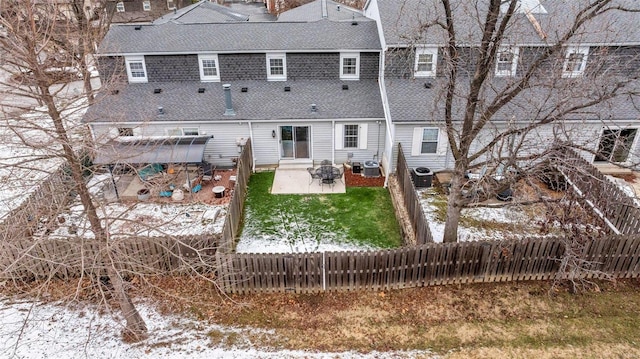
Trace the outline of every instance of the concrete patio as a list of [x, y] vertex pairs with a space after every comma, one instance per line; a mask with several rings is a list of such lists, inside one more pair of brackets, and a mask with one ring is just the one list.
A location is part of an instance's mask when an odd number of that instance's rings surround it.
[[333, 184], [323, 184], [317, 179], [311, 180], [309, 173], [304, 169], [281, 169], [276, 169], [274, 181], [271, 190], [271, 194], [331, 194], [346, 193], [346, 188], [344, 180], [344, 174], [340, 179], [336, 179]]

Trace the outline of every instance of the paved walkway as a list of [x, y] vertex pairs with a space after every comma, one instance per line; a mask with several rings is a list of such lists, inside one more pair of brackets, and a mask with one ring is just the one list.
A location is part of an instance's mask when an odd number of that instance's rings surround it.
[[276, 169], [275, 176], [271, 191], [272, 194], [321, 194], [346, 193], [346, 189], [344, 179], [335, 180], [333, 185], [322, 184], [317, 180], [310, 182], [310, 174], [304, 169]]

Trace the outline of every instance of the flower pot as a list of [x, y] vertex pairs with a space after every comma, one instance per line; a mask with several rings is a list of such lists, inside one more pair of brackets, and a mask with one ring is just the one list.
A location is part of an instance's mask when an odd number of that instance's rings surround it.
[[151, 195], [150, 190], [146, 188], [141, 188], [143, 189], [138, 190], [137, 194], [138, 200], [143, 201], [145, 201], [149, 199]]

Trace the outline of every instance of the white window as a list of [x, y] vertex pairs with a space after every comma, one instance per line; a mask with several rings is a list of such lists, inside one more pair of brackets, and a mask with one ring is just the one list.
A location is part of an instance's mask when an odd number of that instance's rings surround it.
[[116, 4], [116, 8], [117, 12], [125, 12], [125, 7], [123, 2], [119, 2]]
[[413, 138], [411, 154], [413, 156], [428, 155], [445, 155], [448, 147], [448, 143], [446, 137], [446, 132], [436, 127], [415, 127], [413, 133]]
[[172, 10], [176, 9], [176, 6], [174, 0], [167, 0], [167, 6], [168, 10]]
[[417, 48], [416, 51], [415, 63], [414, 72], [414, 76], [419, 77], [432, 77], [436, 76], [437, 58], [438, 48]]
[[344, 148], [357, 148], [358, 146], [358, 125], [344, 125]]
[[503, 47], [498, 50], [496, 57], [496, 63], [495, 76], [515, 76], [518, 62], [519, 48], [515, 47]]
[[368, 124], [365, 123], [361, 124], [335, 124], [335, 137], [334, 139], [335, 149], [339, 150], [344, 149], [367, 149], [368, 139]]
[[267, 54], [266, 58], [267, 60], [266, 67], [267, 65], [267, 79], [274, 81], [285, 81], [287, 77], [286, 74], [286, 54], [280, 53], [276, 54]]
[[184, 128], [179, 128], [167, 129], [167, 135], [170, 136], [199, 136], [199, 128], [195, 127], [182, 127]]
[[562, 77], [567, 78], [579, 77], [582, 76], [585, 70], [589, 51], [589, 47], [579, 47], [568, 47], [566, 51], [564, 64], [563, 67]]
[[359, 53], [340, 53], [340, 61], [341, 65], [340, 70], [340, 79], [347, 80], [355, 80], [359, 79]]
[[120, 137], [125, 137], [134, 136], [134, 129], [129, 127], [122, 127], [124, 128], [119, 128], [117, 129], [119, 138]]
[[128, 77], [130, 83], [140, 83], [148, 81], [147, 77], [145, 64], [144, 57], [125, 57], [126, 66]]
[[151, 5], [150, 1], [143, 1], [143, 10], [146, 11], [150, 11], [151, 9]]
[[201, 81], [220, 81], [220, 77], [218, 67], [218, 56], [214, 54], [210, 55], [199, 55], [198, 58], [199, 59], [200, 75]]

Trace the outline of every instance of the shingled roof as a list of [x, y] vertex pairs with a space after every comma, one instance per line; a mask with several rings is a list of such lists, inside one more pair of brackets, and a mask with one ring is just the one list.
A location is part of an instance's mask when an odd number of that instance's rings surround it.
[[[361, 11], [330, 0], [316, 0], [311, 2], [281, 13], [278, 17], [278, 21], [300, 21], [307, 22], [318, 21], [324, 19], [335, 21], [374, 21], [364, 16]], [[326, 9], [322, 10], [325, 5]]]
[[381, 50], [376, 23], [371, 21], [354, 23], [348, 22], [336, 22], [324, 20], [310, 23], [294, 22], [242, 22], [207, 24], [177, 24], [172, 22], [156, 25], [115, 25], [108, 32], [99, 48], [98, 54], [104, 55], [127, 54], [194, 53], [211, 51], [224, 52], [304, 51], [343, 50]]
[[[103, 93], [88, 110], [84, 118], [85, 122], [112, 122], [179, 121], [187, 123], [191, 121], [224, 121], [292, 119], [385, 118], [377, 80], [344, 81], [334, 80], [309, 80], [304, 81], [269, 82], [265, 81], [243, 81], [231, 82], [232, 101], [236, 116], [225, 116], [224, 94], [221, 83], [196, 83], [184, 82], [133, 84], [126, 86], [116, 94]], [[317, 112], [311, 112], [311, 104], [317, 104]], [[158, 115], [158, 107], [163, 107], [164, 115]], [[154, 93], [154, 89], [162, 89], [161, 93]], [[285, 92], [284, 86], [290, 87], [290, 91]], [[348, 86], [348, 90], [343, 90], [343, 84]], [[199, 88], [205, 89], [203, 93], [198, 92]], [[248, 88], [246, 92], [242, 92], [242, 87]]]
[[197, 3], [178, 10], [174, 13], [169, 13], [155, 20], [153, 24], [157, 25], [169, 22], [182, 23], [189, 23], [193, 24], [198, 23], [213, 23], [220, 22], [243, 21], [249, 21], [249, 16], [236, 11], [231, 10], [230, 8], [207, 1], [201, 1]]
[[[436, 21], [444, 22], [444, 14], [440, 2], [435, 0], [377, 0], [385, 42], [390, 46], [413, 44], [428, 44], [441, 45], [446, 44], [446, 34], [444, 28], [436, 24]], [[588, 0], [573, 0], [569, 1], [553, 0], [539, 0], [544, 11], [533, 10], [533, 15], [546, 35], [547, 39], [542, 39], [523, 10], [515, 14], [512, 24], [509, 28], [507, 37], [513, 44], [534, 44], [545, 45], [557, 41], [557, 36], [562, 35], [580, 10]], [[588, 44], [640, 44], [640, 13], [636, 12], [609, 11], [586, 23], [570, 42]], [[487, 1], [453, 0], [452, 5], [458, 42], [462, 44], [478, 44], [482, 35], [481, 22], [477, 18], [486, 12]], [[640, 2], [632, 0], [613, 0], [613, 6], [620, 5], [640, 10]], [[524, 3], [535, 2], [530, 0], [520, 0]]]

